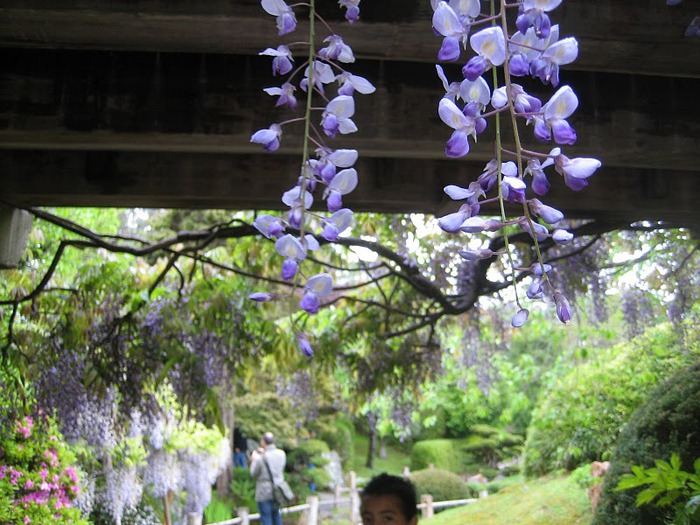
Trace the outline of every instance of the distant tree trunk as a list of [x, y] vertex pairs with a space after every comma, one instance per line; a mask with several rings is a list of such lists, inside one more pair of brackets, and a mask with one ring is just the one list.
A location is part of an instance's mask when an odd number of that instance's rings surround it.
[[235, 382], [231, 389], [230, 396], [227, 400], [220, 400], [222, 412], [222, 417], [223, 423], [228, 432], [231, 448], [231, 460], [226, 468], [218, 478], [216, 484], [218, 499], [227, 499], [231, 494], [231, 483], [233, 479], [233, 438], [235, 419], [234, 401], [236, 393]]
[[369, 430], [369, 443], [367, 459], [366, 466], [368, 468], [374, 468], [374, 458], [376, 453], [377, 445], [377, 430], [376, 425], [377, 421], [374, 413], [370, 411], [367, 415]]
[[386, 436], [381, 436], [380, 440], [380, 444], [378, 453], [378, 457], [381, 459], [387, 459]]
[[170, 506], [173, 494], [172, 491], [168, 491], [168, 493], [163, 497], [164, 513], [165, 525], [172, 525], [171, 515], [170, 510]]

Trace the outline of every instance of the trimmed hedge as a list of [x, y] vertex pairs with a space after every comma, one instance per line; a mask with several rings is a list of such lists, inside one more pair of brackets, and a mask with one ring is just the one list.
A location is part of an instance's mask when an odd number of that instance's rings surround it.
[[632, 466], [640, 465], [646, 468], [652, 467], [657, 459], [668, 461], [672, 453], [678, 453], [682, 462], [681, 471], [694, 472], [693, 461], [700, 457], [700, 360], [689, 367], [681, 371], [651, 394], [647, 403], [636, 411], [620, 436], [607, 474], [605, 478], [601, 500], [594, 521], [594, 525], [661, 525], [667, 523], [668, 509], [660, 509], [650, 504], [636, 507], [635, 500], [641, 488], [618, 492], [614, 490], [623, 474], [630, 471]]
[[411, 460], [410, 467], [412, 471], [417, 471], [428, 468], [431, 464], [437, 469], [441, 469], [452, 472], [461, 472], [464, 464], [463, 452], [461, 450], [461, 444], [455, 440], [445, 439], [429, 440], [419, 441], [414, 444], [410, 456]]
[[410, 478], [416, 487], [418, 497], [428, 494], [432, 496], [434, 502], [468, 498], [472, 495], [466, 483], [460, 477], [453, 473], [445, 470], [434, 468], [436, 469], [428, 469], [412, 472]]
[[534, 413], [524, 452], [524, 471], [527, 476], [539, 476], [558, 469], [572, 470], [581, 465], [597, 460], [609, 458], [621, 429], [635, 410], [644, 402], [649, 392], [674, 372], [700, 358], [700, 347], [697, 328], [688, 322], [688, 331], [682, 340], [670, 324], [655, 327], [631, 341], [605, 350], [604, 354], [574, 370], [550, 391]]

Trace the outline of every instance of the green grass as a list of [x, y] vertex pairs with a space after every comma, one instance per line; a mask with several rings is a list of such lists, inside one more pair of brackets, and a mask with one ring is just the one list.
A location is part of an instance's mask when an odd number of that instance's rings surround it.
[[593, 517], [586, 491], [567, 476], [533, 481], [508, 487], [495, 494], [470, 505], [447, 510], [438, 514], [433, 518], [421, 520], [420, 525], [489, 525], [589, 525]]
[[352, 468], [356, 473], [359, 478], [370, 478], [375, 475], [384, 472], [397, 475], [401, 475], [405, 466], [410, 465], [410, 457], [406, 454], [390, 446], [386, 446], [387, 454], [387, 459], [382, 459], [375, 456], [374, 463], [374, 468], [370, 469], [365, 466], [367, 458], [369, 443], [367, 436], [359, 435], [355, 435], [354, 442], [354, 455]]

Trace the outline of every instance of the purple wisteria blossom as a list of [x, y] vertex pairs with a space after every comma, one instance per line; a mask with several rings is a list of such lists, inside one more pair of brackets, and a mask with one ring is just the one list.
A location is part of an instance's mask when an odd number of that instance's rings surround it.
[[256, 131], [251, 137], [250, 142], [257, 143], [262, 145], [267, 152], [274, 152], [279, 148], [282, 131], [281, 127], [277, 124], [272, 124], [269, 128]]
[[331, 276], [325, 273], [320, 273], [309, 278], [306, 283], [305, 288], [305, 292], [300, 302], [300, 307], [309, 313], [314, 314], [318, 312], [320, 305], [320, 299], [329, 295], [333, 289], [333, 281]]
[[307, 337], [304, 333], [297, 331], [295, 335], [298, 345], [304, 356], [309, 358], [314, 356], [314, 351]]
[[285, 75], [291, 71], [293, 67], [293, 57], [289, 48], [284, 45], [279, 45], [276, 49], [268, 48], [258, 54], [261, 55], [270, 56], [274, 57], [272, 63], [272, 69], [273, 75]]
[[357, 131], [357, 127], [351, 118], [354, 114], [355, 109], [353, 97], [345, 95], [340, 95], [329, 101], [323, 114], [321, 125], [326, 135], [330, 137], [335, 137], [337, 133], [348, 134]]
[[305, 211], [312, 207], [313, 201], [313, 195], [300, 186], [296, 186], [283, 194], [282, 201], [284, 204], [290, 207], [288, 218], [289, 224], [294, 228], [299, 229], [303, 222], [303, 218]]
[[462, 69], [463, 76], [470, 81], [474, 81], [493, 66], [499, 66], [504, 63], [506, 55], [506, 41], [502, 28], [498, 27], [490, 27], [473, 34], [470, 38], [470, 44], [473, 50], [477, 55], [468, 61]]
[[267, 238], [278, 238], [284, 233], [284, 225], [279, 217], [275, 217], [267, 214], [263, 214], [255, 218], [253, 225], [259, 231]]
[[450, 158], [457, 158], [462, 157], [468, 154], [470, 148], [468, 138], [471, 134], [476, 140], [476, 118], [467, 116], [450, 99], [444, 98], [439, 101], [439, 115], [443, 122], [455, 130], [445, 146], [445, 155]]
[[272, 96], [278, 96], [279, 98], [275, 106], [285, 106], [291, 109], [296, 109], [298, 102], [294, 94], [296, 87], [288, 82], [284, 82], [281, 87], [273, 87], [265, 88], [263, 91]]
[[338, 240], [340, 234], [342, 233], [350, 227], [353, 221], [353, 213], [350, 209], [342, 208], [335, 212], [328, 218], [323, 221], [324, 227], [321, 236], [325, 239], [331, 242]]
[[346, 12], [345, 17], [348, 22], [352, 24], [358, 20], [360, 12], [359, 5], [362, 0], [339, 0], [338, 4], [342, 7], [346, 8]]
[[562, 0], [524, 0], [520, 6], [519, 10], [519, 14], [516, 20], [516, 26], [521, 33], [525, 33], [529, 28], [533, 28], [537, 36], [541, 38], [548, 38], [551, 26], [551, 21], [546, 13], [555, 9], [560, 4]]
[[337, 60], [344, 63], [353, 63], [355, 60], [351, 47], [345, 44], [340, 36], [336, 35], [332, 35], [323, 40], [329, 45], [317, 51], [319, 56], [327, 60]]
[[291, 280], [296, 274], [299, 261], [303, 261], [307, 255], [307, 251], [299, 240], [291, 234], [286, 234], [275, 241], [275, 248], [279, 254], [286, 258], [282, 271], [282, 278], [285, 280]]
[[353, 168], [350, 168], [339, 171], [329, 184], [324, 194], [327, 201], [328, 211], [332, 213], [338, 212], [342, 207], [342, 196], [354, 191], [358, 183], [357, 171]]
[[554, 141], [558, 144], [574, 145], [577, 139], [577, 135], [566, 119], [571, 116], [578, 106], [578, 99], [574, 92], [570, 86], [562, 86], [542, 108], [543, 114], [543, 118], [534, 117], [535, 125], [534, 132], [537, 139], [543, 142], [548, 142], [554, 135]]
[[264, 10], [269, 14], [276, 17], [276, 21], [279, 35], [284, 35], [293, 32], [296, 28], [297, 25], [296, 18], [292, 9], [282, 0], [261, 0], [261, 4]]

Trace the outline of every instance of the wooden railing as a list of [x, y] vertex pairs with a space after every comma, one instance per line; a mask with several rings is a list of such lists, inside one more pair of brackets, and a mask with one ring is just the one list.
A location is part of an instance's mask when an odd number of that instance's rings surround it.
[[[318, 525], [323, 523], [319, 518], [320, 510], [328, 506], [338, 509], [349, 505], [349, 525], [361, 525], [359, 510], [359, 491], [357, 485], [357, 479], [355, 473], [351, 471], [349, 487], [336, 486], [333, 499], [322, 500], [317, 496], [309, 496], [305, 503], [280, 509], [282, 515], [302, 512], [306, 513], [305, 525]], [[474, 503], [479, 500], [473, 498], [434, 502], [432, 495], [421, 495], [421, 501], [417, 506], [423, 518], [432, 517], [437, 509], [446, 508]], [[260, 520], [260, 513], [250, 514], [248, 508], [237, 508], [237, 517], [225, 521], [217, 522], [210, 525], [250, 525], [252, 521]], [[482, 492], [479, 497], [486, 497], [488, 493]], [[348, 496], [342, 496], [348, 492]]]

